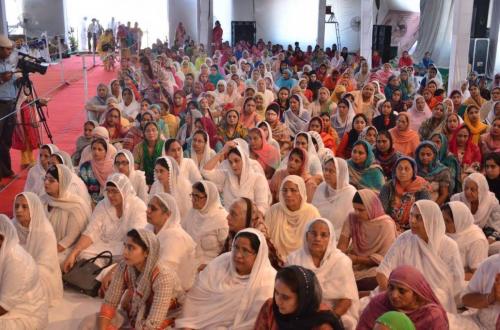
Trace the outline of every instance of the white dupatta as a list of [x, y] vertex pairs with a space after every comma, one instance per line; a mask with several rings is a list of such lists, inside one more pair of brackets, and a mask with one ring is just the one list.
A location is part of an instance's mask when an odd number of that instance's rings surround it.
[[29, 170], [26, 181], [23, 191], [32, 192], [40, 196], [45, 193], [44, 186], [44, 179], [46, 171], [41, 164], [40, 159], [40, 155], [42, 148], [48, 148], [50, 151], [50, 156], [54, 153], [59, 150], [54, 144], [45, 144], [40, 147], [39, 152], [38, 160], [35, 166], [34, 166]]
[[330, 157], [323, 163], [325, 164], [330, 161], [334, 161], [336, 172], [336, 189], [332, 188], [327, 182], [323, 181], [318, 187], [315, 192], [311, 203], [317, 208], [321, 215], [332, 223], [337, 238], [338, 240], [344, 223], [348, 218], [349, 214], [354, 211], [352, 204], [352, 199], [356, 192], [355, 187], [349, 184], [349, 175], [347, 162], [344, 159], [336, 157]]
[[[337, 243], [335, 231], [330, 221], [323, 218], [318, 218], [309, 222], [304, 229], [302, 248], [289, 255], [287, 259], [287, 264], [301, 266], [311, 270], [315, 273], [322, 290], [322, 299], [331, 307], [334, 300], [341, 299], [347, 299], [351, 300], [351, 306], [346, 314], [342, 318], [344, 325], [349, 324], [350, 328], [355, 328], [359, 315], [359, 300], [358, 291], [355, 278], [352, 267], [352, 260], [337, 248]], [[307, 238], [307, 234], [313, 224], [318, 221], [323, 222], [328, 226], [330, 235], [328, 244], [323, 258], [318, 268], [314, 263], [308, 247]]]
[[181, 328], [204, 329], [219, 329], [248, 330], [253, 329], [258, 314], [264, 302], [273, 295], [274, 283], [276, 272], [270, 263], [268, 256], [268, 247], [264, 236], [259, 230], [248, 228], [239, 232], [233, 242], [233, 248], [239, 234], [244, 232], [253, 234], [258, 237], [260, 245], [250, 274], [243, 276], [238, 274], [234, 265], [232, 252], [224, 253], [213, 260], [199, 275], [195, 284], [188, 294], [183, 309], [182, 317], [176, 320], [176, 327]]
[[[146, 183], [145, 175], [144, 171], [136, 170], [134, 166], [134, 159], [133, 155], [130, 151], [126, 149], [121, 149], [123, 150], [118, 151], [114, 157], [114, 162], [116, 162], [117, 156], [122, 155], [127, 158], [129, 164], [128, 169], [129, 167], [129, 172], [128, 177], [133, 188], [137, 196], [147, 204], [148, 198], [148, 187]], [[119, 173], [115, 164], [114, 166], [114, 172]]]
[[24, 196], [27, 201], [31, 220], [28, 228], [23, 227], [19, 221], [14, 216], [13, 221], [17, 231], [20, 243], [33, 258], [38, 267], [41, 284], [48, 299], [50, 306], [56, 305], [63, 296], [62, 276], [58, 260], [57, 243], [53, 229], [45, 214], [43, 206], [39, 198], [36, 194], [29, 192], [24, 192], [16, 195], [15, 200], [20, 196]]

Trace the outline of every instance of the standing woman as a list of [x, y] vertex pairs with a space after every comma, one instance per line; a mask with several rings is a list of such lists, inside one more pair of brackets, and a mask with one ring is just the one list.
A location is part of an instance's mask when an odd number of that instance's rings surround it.
[[51, 144], [46, 144], [41, 146], [39, 150], [39, 154], [37, 164], [29, 169], [25, 185], [23, 191], [32, 192], [40, 196], [44, 193], [44, 183], [43, 179], [45, 175], [45, 173], [49, 166], [49, 162], [51, 155], [55, 152], [59, 150], [55, 145]]
[[317, 218], [308, 223], [304, 231], [303, 245], [301, 249], [294, 252], [288, 256], [287, 264], [300, 266], [308, 269], [314, 272], [322, 289], [322, 302], [326, 304], [336, 316], [341, 318], [344, 326], [349, 329], [354, 329], [357, 322], [359, 310], [359, 303], [358, 292], [352, 267], [352, 263], [348, 256], [337, 249], [336, 245], [337, 239], [331, 222], [323, 218]]
[[[237, 145], [234, 141], [227, 142], [222, 150], [205, 164], [202, 173], [206, 179], [215, 183], [222, 194], [225, 209], [228, 210], [232, 203], [237, 199], [241, 197], [246, 197], [255, 203], [260, 211], [265, 214], [268, 209], [271, 202], [271, 196], [267, 181], [264, 175], [251, 171], [250, 159], [242, 146]], [[222, 163], [222, 166], [216, 167], [218, 163]]]
[[411, 158], [405, 156], [400, 158], [395, 162], [393, 172], [392, 179], [384, 185], [380, 192], [380, 199], [386, 213], [392, 217], [396, 223], [398, 231], [402, 232], [409, 229], [409, 225], [410, 211], [415, 201], [426, 199], [431, 199], [431, 188], [428, 182], [423, 178], [417, 175], [417, 163]]
[[105, 140], [101, 138], [96, 138], [91, 144], [91, 159], [81, 164], [79, 172], [79, 176], [85, 184], [92, 199], [93, 207], [104, 198], [103, 193], [105, 183], [108, 177], [113, 171], [113, 157], [112, 159], [110, 144]]
[[114, 173], [122, 173], [128, 177], [137, 196], [146, 203], [148, 198], [148, 187], [146, 183], [145, 174], [144, 172], [139, 170], [135, 170], [135, 164], [133, 155], [128, 149], [123, 149], [118, 151], [114, 158]]
[[381, 189], [385, 182], [383, 171], [380, 165], [374, 163], [375, 159], [371, 145], [365, 141], [357, 141], [354, 145], [351, 158], [347, 162], [349, 170], [350, 182], [352, 185], [358, 189], [371, 189], [378, 192]]
[[351, 201], [355, 212], [350, 214], [348, 220], [344, 223], [338, 244], [338, 249], [349, 256], [353, 264], [354, 274], [356, 279], [358, 290], [363, 291], [373, 290], [377, 285], [375, 277], [378, 266], [393, 243], [396, 239], [396, 227], [393, 220], [385, 213], [381, 203], [375, 192], [367, 189], [362, 189], [357, 192]]
[[42, 287], [37, 266], [31, 255], [20, 246], [17, 234], [11, 220], [6, 215], [0, 215], [0, 268], [2, 271], [0, 274], [0, 290], [1, 294], [0, 303], [0, 328], [17, 330], [20, 329], [45, 329], [48, 325], [48, 313], [47, 309], [48, 303], [47, 297]]
[[190, 159], [194, 162], [199, 171], [201, 171], [206, 163], [213, 157], [214, 157], [216, 153], [210, 146], [210, 142], [209, 137], [207, 132], [203, 130], [198, 130], [194, 132], [192, 137], [190, 146], [189, 155]]
[[148, 122], [143, 126], [144, 140], [135, 146], [134, 149], [133, 154], [135, 162], [135, 168], [145, 172], [146, 182], [148, 185], [152, 185], [154, 181], [154, 166], [156, 159], [162, 155], [164, 143], [160, 136], [159, 128], [155, 122]]
[[265, 221], [269, 231], [269, 237], [275, 246], [279, 255], [285, 258], [292, 252], [298, 249], [302, 246], [302, 235], [306, 224], [311, 220], [320, 216], [318, 210], [311, 204], [307, 202], [306, 188], [303, 179], [295, 175], [288, 175], [281, 183], [279, 195], [279, 202], [271, 206], [270, 210], [265, 215]]
[[355, 210], [352, 207], [352, 198], [356, 192], [356, 188], [349, 184], [349, 175], [347, 162], [344, 159], [336, 157], [329, 157], [323, 164], [323, 169], [324, 181], [318, 187], [315, 192], [311, 203], [317, 208], [323, 218], [328, 219], [332, 224], [338, 240], [344, 223], [347, 219], [350, 213]]
[[223, 247], [225, 241], [228, 235], [228, 223], [226, 219], [228, 214], [221, 204], [218, 190], [215, 184], [208, 181], [202, 180], [193, 184], [191, 196], [192, 207], [186, 215], [182, 223], [183, 227], [196, 244], [195, 256], [195, 260], [191, 260], [200, 271], [213, 259], [219, 255]]
[[386, 180], [389, 180], [392, 176], [393, 169], [396, 162], [402, 156], [400, 152], [396, 151], [393, 146], [393, 142], [391, 134], [387, 131], [382, 131], [378, 134], [375, 147], [373, 151], [374, 153], [376, 162], [381, 166]]
[[186, 177], [181, 176], [179, 167], [176, 161], [169, 156], [163, 156], [156, 159], [154, 167], [154, 172], [155, 180], [150, 189], [150, 197], [157, 193], [167, 193], [171, 195], [176, 199], [181, 217], [185, 216], [189, 210], [190, 206], [189, 199], [189, 194], [191, 189], [191, 185]]
[[337, 156], [342, 158], [347, 159], [351, 156], [351, 153], [355, 143], [358, 141], [359, 136], [363, 130], [368, 124], [368, 120], [364, 114], [358, 114], [353, 117], [352, 124], [352, 129], [348, 133], [343, 135], [342, 139], [337, 149]]
[[451, 177], [450, 169], [448, 168], [439, 161], [437, 146], [432, 141], [424, 141], [417, 147], [415, 160], [417, 164], [418, 171], [417, 174], [429, 182], [431, 189], [431, 199], [441, 206], [448, 200], [454, 188], [454, 184]]
[[40, 198], [47, 216], [54, 230], [57, 242], [57, 250], [61, 263], [67, 255], [69, 250], [78, 239], [90, 219], [91, 213], [90, 205], [77, 194], [73, 193], [69, 190], [71, 182], [71, 172], [65, 165], [52, 165], [47, 171], [45, 175], [45, 192]]
[[294, 135], [298, 133], [307, 129], [307, 124], [310, 119], [310, 115], [308, 111], [304, 108], [302, 99], [299, 95], [295, 94], [290, 97], [289, 102], [289, 108], [284, 113], [284, 121], [285, 125], [289, 128]]
[[13, 224], [16, 229], [20, 244], [33, 258], [38, 267], [41, 285], [46, 295], [50, 307], [55, 305], [63, 298], [63, 287], [61, 277], [61, 272], [58, 260], [57, 252], [57, 243], [53, 228], [45, 215], [44, 208], [38, 196], [29, 192], [25, 192], [17, 195], [14, 199], [13, 214], [14, 212]]
[[486, 124], [482, 123], [480, 117], [479, 112], [479, 108], [475, 105], [469, 105], [466, 110], [464, 117], [464, 123], [469, 129], [472, 137], [472, 141], [475, 145], [479, 145], [480, 135], [484, 133], [488, 130], [489, 126]]
[[197, 166], [191, 158], [184, 158], [183, 151], [182, 147], [179, 141], [175, 139], [168, 139], [164, 145], [164, 154], [171, 157], [176, 160], [179, 167], [179, 173], [182, 177], [186, 178], [193, 184], [197, 182], [202, 179], [202, 178]]
[[398, 114], [396, 122], [396, 126], [388, 131], [392, 137], [394, 148], [397, 151], [406, 156], [413, 157], [415, 153], [416, 148], [420, 142], [419, 136], [417, 132], [410, 128], [410, 118], [408, 114], [404, 112]]
[[260, 128], [255, 127], [250, 129], [248, 137], [249, 143], [250, 158], [257, 160], [263, 169], [267, 179], [271, 179], [276, 170], [279, 166], [280, 162], [280, 151], [273, 146], [268, 143], [264, 133]]

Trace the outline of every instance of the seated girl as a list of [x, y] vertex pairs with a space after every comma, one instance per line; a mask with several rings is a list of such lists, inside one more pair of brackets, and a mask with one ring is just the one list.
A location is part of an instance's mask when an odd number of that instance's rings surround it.
[[83, 330], [100, 329], [121, 329], [130, 327], [136, 329], [166, 329], [173, 324], [173, 319], [168, 317], [168, 313], [176, 306], [176, 300], [182, 292], [176, 275], [171, 269], [164, 267], [159, 263], [160, 251], [160, 243], [157, 237], [152, 232], [142, 229], [133, 229], [127, 232], [123, 250], [124, 259], [118, 265], [110, 285], [105, 295], [104, 300], [98, 315], [91, 315], [83, 320], [79, 328]]
[[342, 323], [339, 319], [326, 305], [322, 304], [322, 292], [320, 284], [314, 272], [306, 268], [299, 266], [289, 266], [279, 271], [276, 276], [273, 298], [269, 298], [262, 306], [258, 315], [254, 328], [256, 330], [304, 329], [320, 330], [339, 330], [344, 329]]

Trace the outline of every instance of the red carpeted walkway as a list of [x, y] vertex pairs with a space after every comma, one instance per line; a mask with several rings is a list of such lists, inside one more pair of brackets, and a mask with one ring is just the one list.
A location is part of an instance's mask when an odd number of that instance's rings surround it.
[[[39, 97], [49, 96], [51, 100], [48, 107], [47, 121], [53, 136], [54, 143], [61, 149], [70, 153], [74, 152], [76, 139], [82, 134], [85, 119], [84, 104], [84, 87], [81, 57], [75, 56], [63, 61], [66, 85], [61, 86], [60, 64], [51, 66], [45, 75], [32, 74], [32, 78]], [[0, 212], [12, 217], [12, 207], [14, 196], [23, 190], [28, 170], [20, 170], [20, 152], [16, 150], [11, 150], [14, 172], [18, 175], [13, 179], [5, 179], [0, 182], [6, 187], [0, 191]], [[113, 72], [106, 72], [100, 64], [87, 72], [89, 97], [94, 97], [97, 84], [101, 82], [107, 83], [117, 75]], [[86, 60], [89, 69], [92, 65], [92, 58], [87, 56]], [[44, 143], [49, 143], [49, 139], [44, 138]], [[96, 60], [97, 65], [101, 62]]]

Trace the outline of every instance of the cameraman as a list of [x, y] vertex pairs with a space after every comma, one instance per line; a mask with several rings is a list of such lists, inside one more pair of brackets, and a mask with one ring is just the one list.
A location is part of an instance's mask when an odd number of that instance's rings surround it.
[[[16, 121], [16, 115], [11, 113], [15, 112], [15, 101], [17, 94], [17, 89], [15, 84], [16, 80], [16, 76], [14, 75], [15, 67], [9, 60], [14, 44], [6, 35], [0, 35], [0, 180], [14, 175], [11, 166], [10, 150], [12, 143], [12, 137]], [[7, 118], [3, 118], [10, 114]]]

